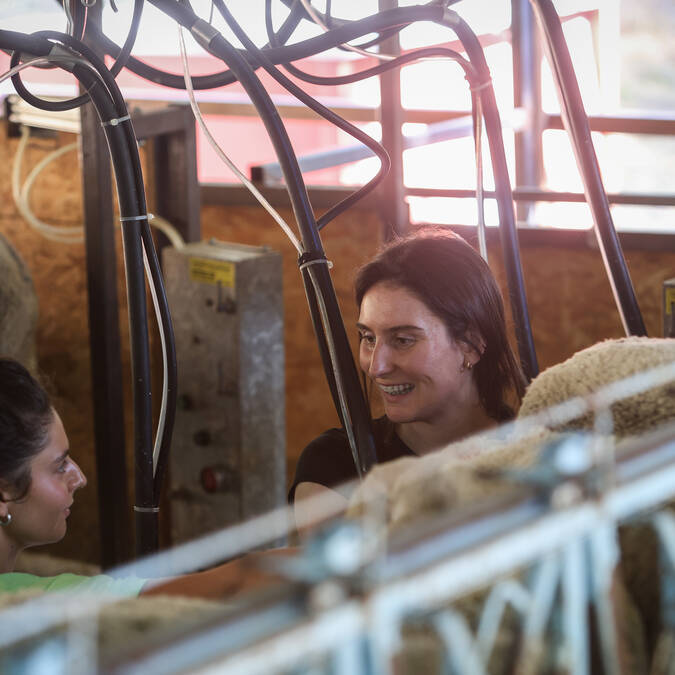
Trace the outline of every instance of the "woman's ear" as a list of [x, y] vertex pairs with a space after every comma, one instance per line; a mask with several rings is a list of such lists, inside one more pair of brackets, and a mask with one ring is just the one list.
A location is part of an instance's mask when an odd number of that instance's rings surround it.
[[0, 480], [0, 520], [6, 520], [9, 512], [9, 506], [8, 501], [10, 500], [10, 496], [8, 492], [3, 488], [5, 488], [4, 484]]
[[13, 501], [13, 496], [11, 486], [6, 480], [0, 479], [0, 516], [5, 515], [8, 509], [8, 502]]
[[459, 345], [465, 357], [466, 362], [470, 363], [472, 367], [476, 365], [485, 351], [486, 345], [484, 340], [478, 331], [470, 330], [465, 335], [464, 339], [459, 341]]

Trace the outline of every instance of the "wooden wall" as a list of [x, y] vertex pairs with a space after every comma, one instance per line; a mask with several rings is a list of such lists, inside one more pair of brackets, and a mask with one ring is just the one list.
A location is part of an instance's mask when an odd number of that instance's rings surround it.
[[[99, 538], [95, 481], [86, 288], [83, 247], [51, 243], [30, 230], [17, 213], [11, 195], [11, 167], [18, 140], [0, 135], [0, 231], [12, 242], [32, 272], [40, 304], [38, 355], [41, 370], [53, 383], [56, 405], [60, 410], [71, 441], [72, 453], [90, 478], [90, 485], [77, 496], [67, 540], [49, 549], [56, 553], [94, 562], [98, 560]], [[598, 251], [575, 236], [541, 244], [522, 237], [522, 258], [539, 365], [543, 369], [602, 339], [621, 336], [623, 332]], [[295, 251], [273, 220], [258, 207], [203, 206], [202, 211], [203, 236], [251, 244], [266, 244], [283, 253], [286, 335], [288, 476], [292, 476], [297, 456], [306, 443], [337, 420], [323, 374], [297, 266]], [[374, 213], [353, 209], [328, 226], [322, 236], [328, 257], [334, 264], [332, 274], [344, 314], [345, 323], [355, 345], [356, 313], [350, 288], [355, 268], [374, 253], [380, 242], [380, 222]], [[72, 225], [82, 221], [80, 178], [76, 153], [65, 155], [41, 175], [34, 192], [33, 205], [35, 213], [46, 221]], [[663, 279], [675, 277], [675, 246], [671, 244], [667, 250], [651, 251], [624, 248], [648, 332], [655, 337], [663, 334], [660, 301]], [[26, 167], [32, 166], [51, 149], [74, 140], [70, 135], [32, 140], [26, 158]], [[124, 375], [128, 373], [125, 290], [120, 266], [120, 289]], [[490, 244], [491, 263], [504, 290], [505, 286], [498, 243]], [[127, 428], [131, 423], [131, 411], [128, 407]]]

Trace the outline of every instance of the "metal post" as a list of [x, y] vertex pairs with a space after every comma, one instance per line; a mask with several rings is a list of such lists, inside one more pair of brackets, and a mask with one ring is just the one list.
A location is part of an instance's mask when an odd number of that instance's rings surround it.
[[[195, 121], [190, 106], [170, 106], [164, 109], [133, 116], [134, 127], [138, 140], [153, 140], [152, 182], [154, 189], [153, 197], [155, 213], [164, 217], [176, 228], [187, 242], [199, 241], [201, 237], [200, 220], [200, 196], [197, 170]], [[166, 238], [162, 234], [158, 239], [158, 254], [166, 242]]]
[[[526, 116], [526, 122], [523, 128], [515, 132], [515, 153], [516, 187], [542, 188], [543, 160], [542, 142], [543, 118], [541, 96], [541, 54], [534, 22], [534, 16], [528, 0], [512, 0], [512, 18], [511, 25], [513, 72], [514, 107], [524, 109]], [[534, 207], [533, 203], [516, 203], [517, 221], [530, 223]]]
[[[405, 199], [402, 156], [403, 152], [402, 131], [403, 115], [401, 100], [400, 69], [392, 69], [380, 75], [380, 118], [382, 130], [382, 143], [391, 158], [391, 167], [380, 188], [381, 204], [380, 210], [385, 226], [385, 237], [394, 233], [403, 234], [409, 223], [409, 211]], [[398, 54], [400, 50], [399, 36], [396, 34], [381, 43], [382, 52]], [[398, 7], [398, 0], [378, 0], [379, 11]]]
[[[94, 414], [94, 424], [99, 512], [99, 525], [101, 533], [101, 565], [106, 569], [129, 559], [129, 509], [125, 445], [125, 432], [117, 289], [117, 263], [115, 254], [115, 235], [113, 223], [112, 190], [109, 153], [96, 111], [90, 103], [81, 107], [81, 137], [86, 263], [88, 287], [88, 306]], [[101, 23], [101, 6], [98, 4], [89, 8], [88, 21]]]

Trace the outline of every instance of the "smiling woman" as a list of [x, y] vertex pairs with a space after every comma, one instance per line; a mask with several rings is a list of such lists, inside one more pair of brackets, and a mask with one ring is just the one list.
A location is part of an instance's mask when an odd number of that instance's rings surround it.
[[[378, 464], [404, 456], [420, 456], [515, 416], [509, 399], [518, 404], [524, 392], [525, 379], [508, 342], [501, 293], [488, 265], [465, 240], [444, 228], [422, 227], [410, 236], [394, 241], [357, 272], [355, 292], [359, 313], [358, 328], [360, 340], [359, 361], [364, 374], [381, 397], [386, 415], [373, 421], [373, 428]], [[300, 531], [307, 530], [314, 517], [307, 498], [321, 494], [337, 510], [346, 506], [349, 493], [344, 484], [357, 477], [346, 434], [342, 429], [330, 429], [309, 444], [300, 457], [288, 500], [295, 502], [296, 523]]]

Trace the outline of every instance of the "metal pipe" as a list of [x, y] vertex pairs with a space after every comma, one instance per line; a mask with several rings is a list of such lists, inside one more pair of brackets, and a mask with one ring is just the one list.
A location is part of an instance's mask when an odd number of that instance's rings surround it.
[[608, 201], [604, 189], [587, 117], [560, 21], [551, 0], [530, 0], [546, 40], [547, 53], [557, 86], [563, 121], [570, 137], [584, 185], [584, 189], [593, 217], [597, 239], [624, 329], [627, 335], [646, 335], [646, 331], [620, 244], [613, 223]]

